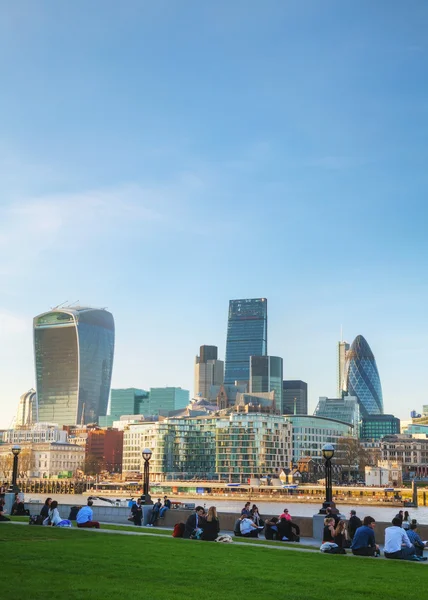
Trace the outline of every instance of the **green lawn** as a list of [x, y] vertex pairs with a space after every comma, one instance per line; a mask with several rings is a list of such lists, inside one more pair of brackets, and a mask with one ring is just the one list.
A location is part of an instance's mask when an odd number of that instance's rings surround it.
[[116, 535], [83, 531], [1, 524], [0, 529], [1, 566], [0, 571], [1, 597], [17, 600], [70, 600], [87, 598], [91, 600], [140, 600], [144, 598], [151, 600], [165, 599], [214, 600], [226, 598], [248, 600], [286, 597], [295, 600], [324, 600], [340, 589], [347, 600], [368, 598], [372, 600], [391, 598], [420, 599], [421, 587], [410, 583], [428, 580], [428, 573], [424, 564], [325, 555], [292, 551], [277, 551], [266, 548], [209, 543], [162, 537]]

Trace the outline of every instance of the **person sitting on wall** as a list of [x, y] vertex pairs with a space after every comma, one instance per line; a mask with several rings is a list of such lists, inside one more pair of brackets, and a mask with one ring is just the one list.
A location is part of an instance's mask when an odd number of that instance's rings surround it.
[[166, 511], [171, 509], [171, 501], [166, 497], [168, 496], [164, 496], [164, 504], [162, 508], [160, 510], [159, 517], [162, 518], [163, 518], [166, 512]]
[[284, 518], [288, 521], [291, 521], [292, 519], [291, 514], [290, 516], [289, 512], [287, 508], [284, 508], [283, 513], [279, 516], [279, 520], [280, 520]]
[[131, 509], [131, 513], [133, 520], [133, 521], [136, 526], [142, 526], [143, 510], [142, 502], [141, 498], [138, 498], [135, 504], [132, 505]]
[[159, 497], [157, 501], [154, 505], [153, 503], [150, 519], [148, 526], [149, 526], [153, 527], [158, 519], [159, 517], [160, 511], [162, 507], [161, 499]]
[[251, 515], [250, 506], [251, 506], [250, 502], [247, 502], [244, 507], [241, 511], [241, 516], [250, 517]]
[[195, 534], [199, 529], [203, 529], [205, 511], [203, 507], [197, 506], [194, 513], [189, 516], [187, 520], [185, 525], [185, 529], [183, 534], [183, 538], [189, 539], [194, 538]]
[[242, 537], [252, 537], [257, 538], [259, 529], [258, 527], [250, 518], [243, 515], [240, 524], [240, 530]]
[[423, 551], [427, 546], [427, 544], [423, 542], [419, 535], [417, 531], [417, 523], [412, 521], [410, 525], [410, 529], [406, 532], [409, 539], [415, 548], [415, 552], [416, 556], [423, 557]]
[[93, 521], [93, 512], [92, 508], [93, 502], [91, 499], [88, 499], [87, 506], [81, 508], [78, 513], [76, 519], [77, 527], [82, 528], [100, 528], [100, 523], [96, 521]]
[[11, 512], [12, 516], [29, 516], [30, 513], [28, 509], [25, 509], [25, 507], [24, 503], [18, 493], [16, 494], [15, 495], [15, 499]]
[[376, 523], [374, 517], [366, 516], [363, 520], [363, 525], [356, 530], [351, 546], [352, 554], [360, 556], [380, 556], [379, 546], [376, 544], [374, 530]]

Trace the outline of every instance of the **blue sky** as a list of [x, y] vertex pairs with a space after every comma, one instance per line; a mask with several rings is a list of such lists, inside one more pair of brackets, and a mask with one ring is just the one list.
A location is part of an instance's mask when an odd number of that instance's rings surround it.
[[383, 386], [385, 410], [403, 418], [428, 401], [426, 355], [428, 332], [427, 236], [428, 132], [428, 4], [422, 0], [406, 4], [395, 0], [237, 1], [140, 0], [75, 2], [0, 0], [0, 292], [0, 426], [9, 426], [21, 394], [34, 384], [31, 318], [65, 300], [109, 308], [115, 316], [117, 341], [113, 381], [114, 387], [175, 385], [193, 389], [193, 360], [200, 344], [216, 344], [224, 357], [228, 299], [267, 296], [269, 304], [269, 353], [283, 356], [285, 378], [307, 380], [312, 410], [319, 395], [336, 395], [336, 346], [342, 324], [346, 340], [363, 333], [375, 353]]

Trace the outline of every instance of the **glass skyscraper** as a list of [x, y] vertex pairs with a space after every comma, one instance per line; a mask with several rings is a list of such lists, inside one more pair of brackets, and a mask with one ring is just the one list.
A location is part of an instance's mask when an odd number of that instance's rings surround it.
[[275, 406], [278, 411], [282, 413], [282, 393], [283, 371], [283, 359], [279, 357], [269, 356], [250, 356], [250, 372], [249, 389], [250, 393], [270, 392], [275, 391]]
[[253, 299], [231, 300], [229, 304], [228, 326], [227, 331], [224, 384], [233, 384], [237, 381], [242, 382], [248, 382], [250, 378], [250, 356], [267, 356], [267, 300], [263, 298]]
[[65, 425], [85, 424], [98, 422], [99, 415], [106, 415], [111, 381], [114, 351], [114, 320], [112, 314], [105, 310], [80, 307], [58, 308], [34, 318], [34, 342], [37, 396], [38, 402], [38, 420]]
[[362, 419], [372, 415], [376, 415], [383, 414], [383, 401], [381, 383], [374, 355], [364, 337], [359, 334], [355, 339], [350, 349], [347, 353], [346, 381], [347, 391], [350, 396], [357, 396], [360, 407], [360, 412]]

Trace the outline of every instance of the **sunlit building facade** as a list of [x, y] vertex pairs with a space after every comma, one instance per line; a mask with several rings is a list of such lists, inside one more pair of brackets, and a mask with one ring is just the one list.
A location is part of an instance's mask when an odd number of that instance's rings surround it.
[[379, 415], [384, 413], [383, 400], [381, 383], [374, 355], [364, 337], [360, 335], [355, 338], [350, 349], [347, 353], [346, 382], [346, 388], [349, 395], [357, 397], [360, 407], [360, 412], [362, 419], [372, 415]]
[[114, 349], [114, 322], [112, 314], [105, 310], [80, 307], [58, 308], [34, 318], [34, 342], [38, 412], [39, 421], [55, 423], [65, 425], [96, 423], [100, 415], [106, 415], [112, 372]]
[[249, 389], [250, 393], [270, 392], [275, 391], [275, 404], [279, 412], [282, 412], [283, 358], [272, 356], [250, 356], [250, 372]]

